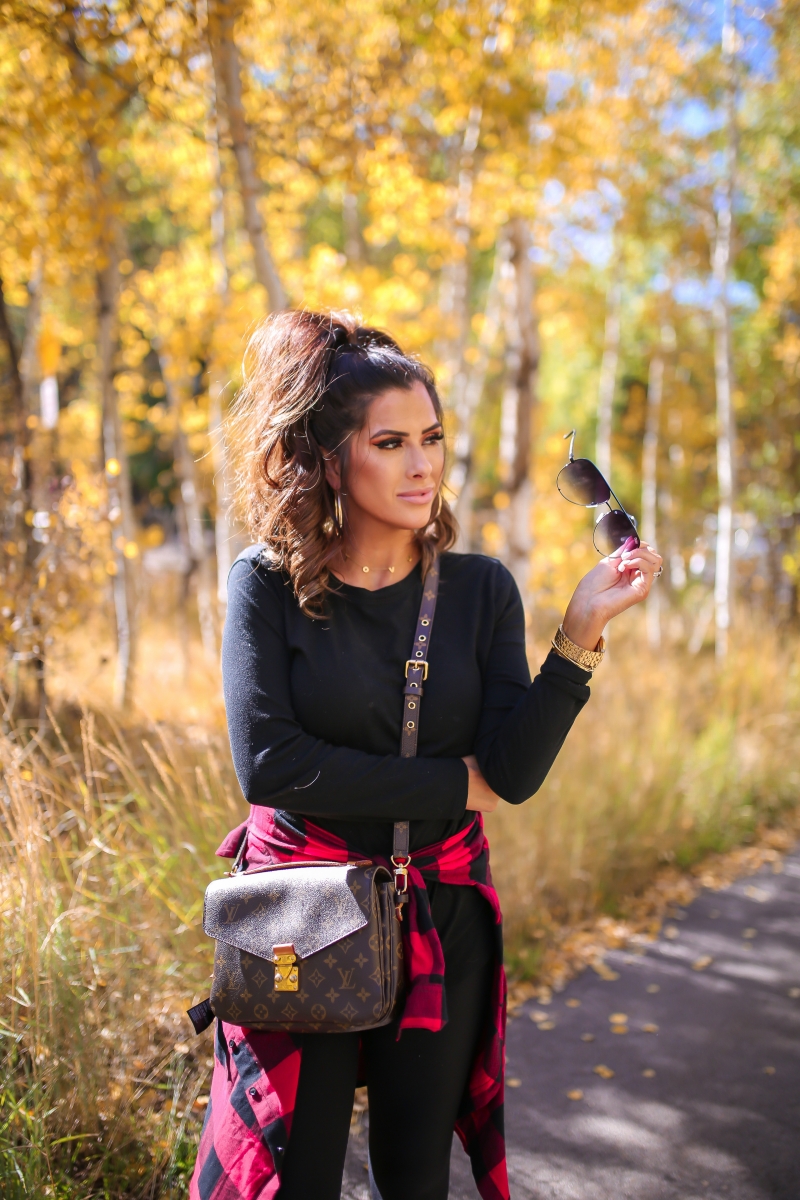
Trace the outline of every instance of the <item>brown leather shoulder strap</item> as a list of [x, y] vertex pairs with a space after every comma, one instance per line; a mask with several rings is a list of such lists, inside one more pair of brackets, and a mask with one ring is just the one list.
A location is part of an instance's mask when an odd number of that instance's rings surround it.
[[[422, 597], [411, 656], [405, 666], [404, 702], [400, 752], [401, 757], [415, 757], [417, 750], [421, 699], [424, 691], [423, 684], [427, 678], [429, 667], [427, 659], [439, 586], [439, 557], [436, 556], [424, 579]], [[395, 822], [394, 831], [394, 857], [408, 857], [409, 843], [409, 821]]]

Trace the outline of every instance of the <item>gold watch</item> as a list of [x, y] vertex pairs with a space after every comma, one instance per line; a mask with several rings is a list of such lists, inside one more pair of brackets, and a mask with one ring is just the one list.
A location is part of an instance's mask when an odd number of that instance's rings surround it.
[[562, 624], [558, 628], [551, 644], [560, 656], [591, 672], [599, 666], [605, 653], [605, 640], [601, 637], [594, 651], [588, 650], [574, 643], [565, 633]]

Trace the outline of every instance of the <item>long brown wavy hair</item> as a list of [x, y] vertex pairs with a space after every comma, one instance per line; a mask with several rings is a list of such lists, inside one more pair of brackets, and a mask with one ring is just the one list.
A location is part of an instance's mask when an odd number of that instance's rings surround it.
[[[329, 564], [340, 554], [345, 533], [336, 520], [333, 491], [326, 479], [325, 458], [336, 453], [346, 478], [350, 436], [363, 427], [370, 401], [391, 388], [410, 389], [416, 381], [425, 385], [439, 420], [444, 417], [431, 370], [405, 353], [389, 335], [377, 329], [362, 326], [347, 312], [286, 311], [266, 317], [251, 337], [244, 356], [244, 382], [232, 407], [229, 432], [236, 463], [238, 505], [253, 538], [266, 545], [272, 564], [288, 574], [301, 609], [311, 617], [323, 617], [325, 594], [335, 586]], [[429, 524], [414, 535], [421, 552], [423, 575], [436, 552], [450, 548], [456, 540], [458, 526], [441, 492], [435, 499]]]

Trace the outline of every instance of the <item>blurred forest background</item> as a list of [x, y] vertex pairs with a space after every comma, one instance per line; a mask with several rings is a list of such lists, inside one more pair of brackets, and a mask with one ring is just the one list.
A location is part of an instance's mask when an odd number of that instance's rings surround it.
[[688, 869], [708, 854], [793, 826], [798, 792], [800, 492], [800, 3], [720, 0], [310, 0], [301, 6], [280, 0], [0, 0], [0, 858], [0, 1181], [7, 1197], [185, 1196], [211, 1062], [209, 1037], [191, 1041], [183, 1009], [206, 994], [212, 952], [199, 927], [204, 885], [221, 870], [212, 850], [244, 809], [228, 757], [217, 660], [228, 566], [246, 540], [228, 503], [236, 453], [223, 432], [247, 333], [266, 312], [289, 305], [354, 308], [434, 366], [448, 413], [451, 494], [466, 548], [498, 556], [512, 568], [525, 598], [535, 668], [576, 581], [594, 562], [591, 513], [564, 503], [554, 487], [571, 427], [665, 557], [665, 573], [643, 612], [621, 618], [587, 710], [538, 799], [489, 822], [514, 971], [535, 978], [559, 927], [623, 917], [657, 871]]

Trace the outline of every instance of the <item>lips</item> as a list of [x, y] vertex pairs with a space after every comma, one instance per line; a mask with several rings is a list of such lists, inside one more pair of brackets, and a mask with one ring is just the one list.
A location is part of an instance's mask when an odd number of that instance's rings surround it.
[[417, 491], [399, 493], [397, 498], [411, 503], [421, 505], [428, 503], [432, 500], [434, 492], [434, 488], [427, 488]]

